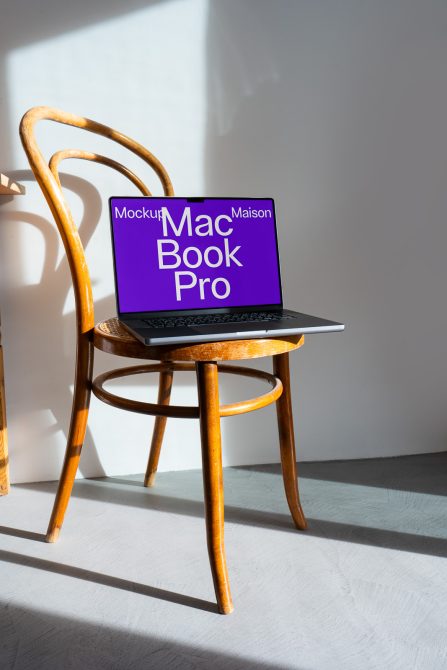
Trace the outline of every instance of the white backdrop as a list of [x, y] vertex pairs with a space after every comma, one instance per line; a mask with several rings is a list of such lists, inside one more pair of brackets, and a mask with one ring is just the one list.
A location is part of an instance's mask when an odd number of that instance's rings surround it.
[[[347, 322], [344, 334], [308, 336], [305, 347], [291, 356], [298, 456], [305, 460], [383, 456], [445, 450], [447, 433], [444, 344], [447, 267], [444, 259], [447, 240], [446, 212], [447, 100], [447, 4], [442, 0], [346, 0], [307, 2], [252, 0], [167, 0], [163, 2], [84, 0], [75, 4], [44, 0], [34, 4], [20, 0], [2, 9], [0, 49], [3, 65], [0, 76], [1, 101], [0, 170], [17, 176], [27, 187], [27, 195], [0, 205], [0, 262], [3, 274], [1, 304], [5, 358], [12, 481], [56, 479], [61, 464], [70, 411], [74, 357], [74, 309], [67, 266], [49, 211], [27, 168], [17, 131], [21, 114], [35, 104], [51, 105], [97, 119], [126, 133], [148, 146], [166, 165], [178, 194], [274, 196], [277, 204], [286, 306]], [[132, 192], [126, 182], [100, 166], [67, 162], [65, 185], [87, 247], [99, 319], [114, 314], [113, 281], [106, 200], [109, 195]], [[141, 472], [145, 466], [153, 419], [119, 412], [92, 399], [90, 429], [82, 459], [81, 476]], [[273, 407], [261, 412], [223, 421], [224, 462], [230, 465], [278, 461], [276, 425]], [[160, 470], [200, 467], [198, 423], [170, 421]], [[108, 152], [105, 141], [47, 123], [38, 130], [41, 143], [48, 155], [58, 148], [79, 147]], [[230, 380], [222, 382], [223, 402], [258, 392], [256, 382]], [[121, 386], [123, 393], [148, 399], [157, 395], [152, 378]], [[179, 382], [172, 401], [185, 404], [196, 402], [192, 375]], [[114, 366], [117, 359], [97, 354], [97, 371]]]

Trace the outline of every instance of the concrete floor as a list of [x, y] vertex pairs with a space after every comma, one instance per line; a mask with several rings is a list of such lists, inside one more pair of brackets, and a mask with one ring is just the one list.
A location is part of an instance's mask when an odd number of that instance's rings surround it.
[[42, 541], [55, 490], [55, 483], [14, 486], [10, 495], [0, 500], [0, 670], [120, 669], [201, 669], [398, 670], [447, 668], [447, 453], [379, 460], [303, 464], [300, 468], [301, 496], [311, 529], [304, 533], [293, 530], [284, 497], [279, 466], [263, 466], [226, 469], [226, 544], [235, 610], [229, 617], [217, 615], [205, 543], [200, 471], [161, 473], [152, 491], [141, 488], [142, 475], [77, 481], [59, 542], [51, 546]]

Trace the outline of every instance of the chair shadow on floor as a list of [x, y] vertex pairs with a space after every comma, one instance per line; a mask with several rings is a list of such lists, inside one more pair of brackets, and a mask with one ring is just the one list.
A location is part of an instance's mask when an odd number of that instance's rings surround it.
[[[66, 576], [72, 578], [94, 583], [117, 589], [127, 591], [141, 595], [214, 613], [218, 613], [217, 605], [209, 601], [146, 585], [77, 567], [10, 551], [0, 550], [0, 561]], [[25, 533], [24, 537], [28, 539], [37, 539], [26, 535], [39, 535], [32, 533]], [[0, 532], [4, 533], [4, 529], [0, 528]], [[6, 534], [15, 534], [11, 531]], [[14, 529], [5, 529], [9, 531]]]
[[[396, 491], [407, 491], [413, 493], [425, 493], [431, 495], [447, 496], [447, 451], [442, 452], [392, 457], [306, 462], [299, 465], [299, 473], [301, 478], [308, 480], [320, 480], [380, 488], [384, 488]], [[280, 468], [269, 465], [238, 466], [237, 470], [242, 470], [280, 474]]]
[[[243, 506], [232, 504], [233, 493], [230, 486], [225, 513], [227, 522], [265, 528], [270, 530], [295, 533], [300, 542], [306, 541], [309, 536], [447, 558], [447, 538], [432, 536], [323, 519], [309, 518], [309, 530], [304, 533], [296, 533], [288, 514], [255, 508], [259, 498], [248, 492]], [[194, 517], [204, 517], [204, 505], [201, 499], [201, 471], [193, 471], [188, 473], [177, 473], [178, 486], [174, 489], [172, 481], [167, 488], [163, 472], [160, 476], [161, 485], [159, 489], [145, 489], [142, 485], [142, 476], [114, 477], [76, 480], [73, 495], [77, 498], [111, 503]], [[433, 468], [439, 471], [441, 464], [447, 462], [447, 454], [433, 454], [419, 457], [405, 457], [393, 463], [382, 462], [380, 458], [373, 461], [353, 461], [350, 475], [349, 464], [310, 463], [301, 465], [301, 479], [330, 481], [332, 470], [335, 482], [368, 486], [389, 488], [394, 477], [399, 472], [407, 474], [399, 479], [399, 485], [405, 492], [412, 484], [415, 472], [421, 469], [421, 477], [428, 481], [422, 484], [416, 478], [415, 487], [417, 492], [431, 493], [428, 477]], [[214, 613], [218, 612], [216, 604], [208, 601], [69, 565], [8, 551], [0, 551], [0, 560], [78, 579]], [[239, 476], [245, 472], [278, 475], [278, 490], [282, 485], [279, 465], [263, 465], [227, 469], [227, 477]], [[45, 542], [45, 534], [0, 525], [0, 534], [41, 542]], [[16, 484], [14, 488], [54, 493], [57, 483]], [[435, 476], [433, 486], [435, 493], [447, 490]], [[274, 500], [263, 496], [263, 507], [274, 506]], [[387, 473], [384, 481], [377, 473], [383, 470]], [[172, 495], [171, 490], [176, 490], [179, 495]], [[175, 473], [165, 473], [172, 478]], [[359, 519], [364, 514], [359, 509]], [[345, 495], [349, 498], [349, 486]], [[428, 508], [425, 513], [431, 514]]]
[[0, 534], [3, 535], [40, 542], [45, 542], [45, 534], [31, 531], [4, 526], [0, 526]]
[[[158, 668], [212, 668], [219, 670], [290, 670], [290, 663], [285, 664], [280, 661], [265, 661], [252, 648], [235, 651], [224, 651], [216, 648], [216, 640], [207, 641], [203, 639], [196, 642], [192, 639], [189, 643], [177, 641], [175, 633], [158, 637], [151, 633], [132, 630], [123, 623], [112, 625], [79, 618], [73, 613], [66, 615], [10, 603], [0, 603], [0, 665], [3, 669], [33, 667], [50, 668], [76, 667], [69, 661], [86, 670], [101, 668], [144, 668], [148, 670]], [[293, 663], [294, 670], [302, 668]]]
[[[275, 500], [270, 500], [265, 491], [262, 498], [263, 509], [259, 509], [259, 495], [251, 492], [245, 487], [243, 504], [236, 499], [243, 487], [239, 478], [226, 492], [225, 516], [226, 522], [264, 528], [277, 531], [296, 533], [300, 541], [305, 541], [306, 537], [317, 537], [414, 553], [447, 557], [447, 537], [437, 537], [421, 531], [416, 532], [378, 527], [380, 519], [374, 518], [374, 523], [362, 523], [363, 518], [372, 518], [366, 503], [363, 511], [360, 500], [355, 523], [348, 523], [341, 520], [309, 517], [309, 529], [303, 533], [297, 533], [291, 522], [284, 503], [284, 513], [268, 510], [278, 506], [276, 495], [282, 495], [282, 485], [279, 465], [260, 465], [225, 469], [226, 479], [248, 471], [252, 473], [262, 472], [278, 476], [277, 489], [274, 476]], [[412, 485], [417, 493], [429, 493], [424, 504], [436, 504], [436, 496], [447, 491], [446, 483], [442, 484], [440, 477], [433, 476], [433, 490], [430, 490], [430, 472], [444, 474], [447, 463], [447, 454], [430, 454], [393, 459], [379, 459], [358, 461], [339, 463], [305, 463], [300, 466], [301, 479], [306, 488], [310, 506], [322, 495], [320, 490], [312, 490], [313, 481], [319, 480], [340, 482], [340, 488], [344, 483], [377, 488], [380, 494], [380, 481], [383, 488], [391, 489], [394, 481], [397, 490], [411, 491]], [[176, 477], [177, 486], [162, 484], [159, 488], [145, 489], [142, 485], [142, 476], [114, 477], [76, 480], [72, 496], [82, 499], [105, 502], [157, 511], [202, 518], [204, 514], [200, 470], [187, 473], [160, 473], [160, 482], [166, 481], [163, 477]], [[53, 493], [57, 484], [47, 483], [15, 485], [21, 488]], [[426, 519], [439, 513], [439, 509], [426, 507], [423, 511]], [[0, 528], [0, 533], [22, 536], [20, 530]], [[345, 500], [349, 500], [351, 493], [348, 485], [346, 491], [340, 490]], [[43, 536], [31, 533], [27, 538], [41, 540]], [[384, 525], [396, 519], [381, 517]], [[415, 476], [419, 470], [422, 482]], [[380, 472], [386, 472], [383, 480], [380, 476]], [[397, 482], [398, 471], [403, 474]]]

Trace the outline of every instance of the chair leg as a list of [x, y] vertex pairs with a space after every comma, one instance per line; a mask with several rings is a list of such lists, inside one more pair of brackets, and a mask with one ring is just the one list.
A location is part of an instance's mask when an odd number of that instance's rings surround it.
[[46, 541], [51, 543], [57, 540], [64, 518], [65, 513], [71, 494], [77, 470], [86, 431], [91, 391], [91, 385], [93, 365], [93, 345], [88, 335], [79, 336], [78, 345], [74, 393], [70, 425], [65, 456], [58, 488], [46, 536]]
[[284, 391], [276, 403], [280, 445], [280, 449], [283, 479], [288, 504], [296, 528], [302, 530], [307, 529], [307, 523], [300, 502], [298, 490], [295, 446], [290, 384], [289, 359], [288, 353], [273, 356], [273, 364], [274, 374], [282, 381]]
[[[144, 482], [144, 487], [152, 487], [154, 483], [156, 474], [166, 425], [167, 421], [167, 417], [157, 416], [155, 419], [154, 428], [147, 467]], [[160, 373], [158, 395], [158, 404], [169, 405], [171, 393], [173, 377], [173, 370], [165, 370]]]
[[202, 453], [206, 527], [208, 551], [211, 569], [219, 612], [223, 614], [229, 614], [233, 609], [225, 554], [224, 539], [224, 500], [219, 406], [218, 377], [218, 368], [216, 362], [196, 362], [196, 369], [198, 389]]
[[8, 494], [9, 490], [9, 475], [8, 458], [7, 435], [6, 408], [5, 403], [4, 373], [3, 370], [3, 358], [2, 347], [0, 344], [0, 496]]

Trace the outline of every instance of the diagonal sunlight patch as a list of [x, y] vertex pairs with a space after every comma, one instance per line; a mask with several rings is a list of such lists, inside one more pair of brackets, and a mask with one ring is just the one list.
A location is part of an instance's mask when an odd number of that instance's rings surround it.
[[[440, 496], [318, 480], [308, 480], [300, 478], [301, 499], [306, 516], [312, 520], [308, 533], [330, 537], [335, 532], [334, 539], [350, 540], [362, 529], [367, 543], [368, 532], [376, 533], [404, 535], [447, 541], [447, 529], [445, 525], [445, 498]], [[144, 489], [142, 485], [143, 475], [114, 477], [77, 481], [73, 492], [74, 496], [89, 500], [102, 500], [109, 503], [189, 516], [203, 516], [203, 499], [202, 474], [200, 470], [191, 470], [182, 472], [158, 474], [154, 488]], [[296, 532], [291, 521], [281, 479], [274, 474], [242, 471], [236, 468], [224, 468], [226, 522], [264, 527], [280, 531]]]
[[[200, 194], [204, 187], [204, 158], [206, 123], [206, 41], [207, 0], [176, 0], [158, 4], [19, 48], [8, 53], [7, 64], [8, 97], [12, 122], [9, 134], [12, 139], [11, 153], [14, 164], [23, 165], [25, 160], [17, 131], [17, 123], [23, 113], [32, 106], [45, 104], [90, 117], [115, 127], [132, 136], [155, 153], [167, 167], [176, 190]], [[55, 150], [69, 146], [90, 149], [97, 147], [106, 154], [111, 151], [145, 177], [141, 162], [125, 151], [102, 138], [54, 123], [45, 125], [49, 132], [42, 132], [44, 124], [38, 129], [38, 140], [44, 155], [49, 157]], [[114, 293], [109, 253], [103, 253], [109, 246], [108, 207], [103, 203], [102, 222], [87, 250], [98, 299]], [[113, 175], [113, 171], [79, 161], [65, 161], [63, 169], [92, 181], [104, 198], [114, 194], [135, 192], [128, 181]], [[23, 234], [24, 257], [23, 264], [31, 273], [33, 267], [41, 264], [40, 256], [34, 257], [34, 239]], [[80, 222], [83, 212], [83, 199], [68, 192], [67, 199], [72, 207], [75, 221]], [[41, 195], [33, 191], [32, 205], [40, 204], [44, 215], [48, 216], [48, 210]], [[159, 192], [158, 179], [151, 175], [150, 187]], [[64, 313], [70, 312], [74, 306], [71, 301], [64, 308]], [[20, 201], [14, 205], [21, 208], [24, 203]], [[33, 275], [27, 281], [37, 281]]]
[[[294, 528], [286, 503], [281, 480], [275, 475], [242, 472], [236, 468], [224, 469], [225, 484], [225, 523], [286, 533], [294, 534], [298, 543], [306, 542], [312, 538], [373, 546], [410, 553], [447, 557], [447, 533], [444, 522], [442, 497], [420, 494], [409, 504], [408, 492], [382, 490], [372, 487], [352, 486], [330, 482], [301, 481], [302, 502], [310, 527], [306, 532], [299, 532]], [[143, 474], [115, 477], [77, 480], [73, 490], [73, 497], [94, 504], [98, 502], [146, 510], [151, 513], [161, 513], [204, 519], [202, 476], [200, 469], [180, 472], [157, 474], [155, 485], [152, 489], [143, 489]], [[18, 489], [35, 490], [54, 495], [55, 483], [17, 485]]]

